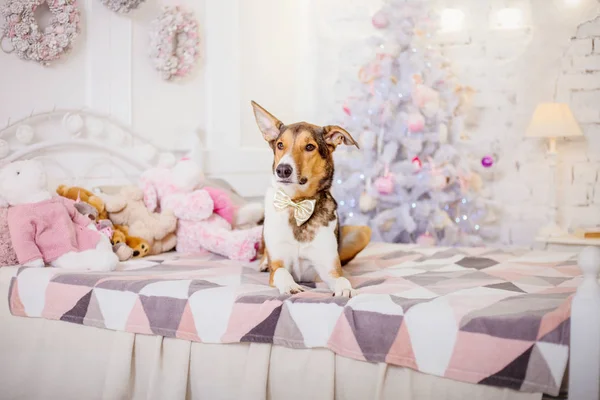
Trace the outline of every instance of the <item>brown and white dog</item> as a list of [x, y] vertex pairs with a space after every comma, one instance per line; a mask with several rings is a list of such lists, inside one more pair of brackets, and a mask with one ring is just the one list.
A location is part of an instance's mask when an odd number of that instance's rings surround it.
[[358, 146], [350, 134], [339, 126], [329, 126], [321, 127], [303, 122], [285, 125], [258, 104], [252, 102], [254, 113], [258, 126], [274, 153], [272, 185], [267, 191], [265, 199], [264, 235], [264, 251], [261, 267], [262, 271], [270, 270], [270, 284], [278, 289], [283, 294], [294, 294], [304, 290], [297, 282], [314, 282], [318, 277], [328, 285], [336, 296], [350, 297], [356, 294], [349, 281], [343, 275], [342, 266], [351, 260], [368, 245], [371, 235], [370, 228], [362, 226], [339, 226], [336, 202], [330, 193], [334, 172], [333, 151], [341, 144]]

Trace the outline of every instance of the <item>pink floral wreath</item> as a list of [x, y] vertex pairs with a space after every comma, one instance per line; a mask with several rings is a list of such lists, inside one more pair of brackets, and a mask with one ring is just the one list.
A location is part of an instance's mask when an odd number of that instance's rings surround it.
[[197, 59], [199, 51], [199, 39], [198, 24], [192, 12], [184, 11], [179, 7], [165, 7], [162, 14], [158, 18], [153, 21], [153, 28], [150, 33], [150, 56], [156, 69], [160, 72], [163, 79], [169, 80], [175, 77], [182, 77], [187, 75], [192, 69]]
[[[9, 53], [14, 51], [22, 59], [36, 61], [44, 65], [49, 65], [51, 61], [56, 60], [71, 49], [73, 41], [80, 32], [80, 13], [75, 0], [8, 0], [0, 10], [5, 20], [5, 24], [0, 35], [0, 45], [3, 51]], [[34, 17], [35, 9], [46, 1], [52, 16], [49, 24], [42, 33]], [[11, 42], [12, 49], [8, 51], [1, 46], [5, 38]]]

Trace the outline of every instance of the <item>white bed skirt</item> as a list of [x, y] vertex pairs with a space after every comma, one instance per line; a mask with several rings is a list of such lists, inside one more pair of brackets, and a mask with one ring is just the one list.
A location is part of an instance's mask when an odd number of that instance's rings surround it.
[[244, 344], [218, 345], [188, 342], [183, 340], [112, 331], [58, 321], [13, 317], [8, 310], [8, 287], [15, 268], [0, 268], [0, 399], [22, 400], [51, 399], [69, 400], [116, 399], [154, 399], [158, 400], [201, 399], [215, 400], [226, 399], [315, 399], [395, 399], [442, 400], [446, 399], [525, 400], [541, 399], [542, 395], [515, 392], [511, 390], [465, 383], [427, 375], [405, 368], [363, 362], [340, 357], [325, 349], [298, 350], [265, 344]]

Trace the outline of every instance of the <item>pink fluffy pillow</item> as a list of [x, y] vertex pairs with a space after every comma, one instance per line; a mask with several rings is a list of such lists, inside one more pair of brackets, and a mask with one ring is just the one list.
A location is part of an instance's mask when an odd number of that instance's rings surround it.
[[8, 226], [7, 217], [8, 209], [3, 207], [4, 208], [0, 208], [0, 267], [5, 266], [14, 265], [18, 264], [17, 256], [13, 248], [9, 230]]

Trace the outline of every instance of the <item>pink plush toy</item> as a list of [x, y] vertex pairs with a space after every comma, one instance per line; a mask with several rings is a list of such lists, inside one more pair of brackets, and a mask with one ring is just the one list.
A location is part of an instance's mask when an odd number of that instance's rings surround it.
[[[144, 202], [150, 211], [170, 209], [178, 219], [176, 251], [186, 253], [197, 253], [204, 249], [235, 260], [250, 261], [255, 260], [262, 234], [262, 227], [258, 226], [248, 229], [236, 230], [231, 227], [238, 220], [248, 220], [249, 216], [240, 215], [244, 210], [236, 208], [225, 191], [213, 188], [201, 187], [204, 177], [198, 165], [193, 160], [183, 159], [172, 168], [154, 168], [142, 174], [140, 185], [144, 193]], [[256, 212], [256, 207], [252, 204], [248, 214], [254, 214], [257, 223], [260, 218]]]

